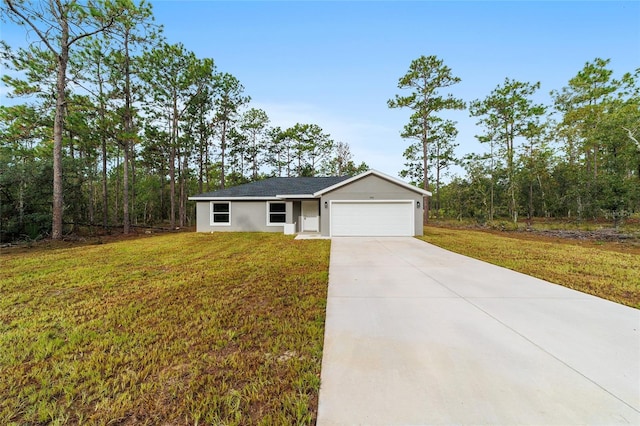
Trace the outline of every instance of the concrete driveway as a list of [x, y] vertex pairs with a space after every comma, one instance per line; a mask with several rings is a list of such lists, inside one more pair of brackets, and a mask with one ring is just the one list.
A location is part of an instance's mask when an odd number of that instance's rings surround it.
[[640, 311], [446, 251], [413, 238], [333, 238], [332, 242], [326, 324], [317, 425], [518, 424], [640, 424]]

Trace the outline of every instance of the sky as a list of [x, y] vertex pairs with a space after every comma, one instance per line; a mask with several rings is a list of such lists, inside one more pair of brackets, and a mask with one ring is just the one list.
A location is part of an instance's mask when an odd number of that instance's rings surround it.
[[[507, 78], [542, 84], [536, 100], [547, 104], [551, 102], [549, 91], [560, 89], [589, 62], [598, 57], [611, 59], [610, 66], [617, 77], [640, 67], [640, 1], [579, 2], [459, 1], [320, 1], [198, 1], [152, 0], [156, 23], [164, 25], [164, 33], [169, 43], [181, 42], [199, 57], [213, 57], [218, 71], [231, 73], [238, 78], [251, 98], [250, 107], [265, 109], [271, 120], [271, 125], [285, 128], [299, 122], [317, 124], [335, 140], [349, 143], [356, 163], [365, 161], [370, 167], [395, 177], [404, 166], [402, 154], [411, 141], [401, 139], [400, 134], [411, 113], [408, 109], [388, 109], [386, 100], [409, 92], [397, 88], [398, 79], [407, 72], [411, 61], [423, 55], [437, 55], [462, 82], [446, 90], [467, 102], [484, 98]], [[480, 153], [487, 149], [474, 138], [483, 132], [465, 110], [440, 114], [458, 122], [457, 154]], [[0, 34], [8, 42], [24, 40], [24, 32], [3, 22]]]

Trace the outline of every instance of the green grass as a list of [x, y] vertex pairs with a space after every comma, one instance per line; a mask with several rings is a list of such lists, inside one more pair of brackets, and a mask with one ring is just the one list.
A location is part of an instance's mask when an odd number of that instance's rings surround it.
[[225, 233], [209, 234], [182, 233], [103, 244], [58, 248], [37, 247], [20, 251], [6, 250], [0, 256], [0, 424], [311, 424], [315, 418], [322, 351], [330, 242], [321, 240], [296, 241], [286, 235]]
[[515, 232], [498, 235], [496, 233], [465, 229], [450, 229], [429, 226], [424, 228], [423, 240], [446, 249], [533, 276], [574, 289], [640, 309], [640, 253], [632, 248], [625, 252], [615, 243], [582, 244], [578, 242], [560, 242], [553, 239]]

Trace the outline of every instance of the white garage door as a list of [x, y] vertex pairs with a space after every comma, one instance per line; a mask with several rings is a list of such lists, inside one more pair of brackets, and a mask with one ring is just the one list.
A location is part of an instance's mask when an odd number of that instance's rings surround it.
[[331, 205], [330, 222], [332, 236], [414, 236], [414, 206], [413, 201], [333, 201]]

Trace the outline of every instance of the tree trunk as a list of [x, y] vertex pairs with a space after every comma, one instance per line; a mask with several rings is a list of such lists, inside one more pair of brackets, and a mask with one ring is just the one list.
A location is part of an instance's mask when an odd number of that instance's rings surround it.
[[257, 137], [255, 134], [253, 137], [252, 158], [252, 175], [253, 181], [256, 181], [258, 177], [258, 156], [257, 141]]
[[24, 197], [25, 193], [26, 186], [27, 186], [25, 173], [26, 167], [26, 162], [23, 157], [22, 171], [20, 174], [20, 181], [18, 186], [19, 190], [18, 195], [18, 209], [19, 227], [22, 231], [24, 225], [25, 203]]
[[[71, 186], [72, 192], [81, 191], [81, 185], [79, 180], [80, 176], [80, 173], [78, 169], [75, 155], [76, 155], [74, 147], [74, 135], [72, 131], [68, 131], [68, 136], [69, 144], [68, 144], [70, 164], [72, 164], [72, 176], [75, 174], [73, 178], [67, 178], [68, 182]], [[72, 221], [72, 233], [76, 234], [78, 231], [78, 224], [80, 220], [80, 198], [76, 193], [76, 198], [70, 206], [70, 209]]]
[[172, 121], [172, 134], [170, 148], [169, 174], [170, 176], [170, 225], [171, 229], [175, 229], [176, 225], [175, 214], [176, 190], [175, 186], [176, 170], [176, 147], [178, 139], [178, 118], [177, 99], [174, 97], [174, 105]]
[[490, 164], [491, 170], [490, 203], [489, 221], [490, 219], [491, 223], [494, 219], [494, 206], [495, 188], [494, 190], [495, 182], [495, 178], [494, 174], [495, 170], [494, 155], [493, 150], [494, 146], [494, 142], [492, 141], [490, 142], [491, 160], [491, 166]]
[[208, 144], [207, 144], [205, 153], [205, 157], [204, 164], [205, 174], [204, 178], [206, 183], [206, 191], [209, 192], [210, 190], [210, 180], [209, 182], [210, 167], [209, 169], [210, 164]]
[[102, 225], [105, 230], [108, 225], [108, 197], [107, 174], [107, 144], [105, 132], [106, 108], [104, 100], [104, 94], [103, 83], [100, 65], [99, 64], [97, 69], [98, 73], [97, 77], [99, 100], [99, 107], [98, 114], [100, 122], [99, 130], [101, 146], [102, 164], [102, 205]]
[[162, 221], [165, 219], [166, 205], [165, 189], [166, 181], [166, 173], [167, 173], [165, 164], [164, 160], [165, 156], [162, 156], [159, 172], [160, 190], [159, 199], [160, 197], [160, 220]]
[[119, 205], [120, 183], [120, 167], [121, 163], [120, 152], [120, 146], [121, 145], [117, 144], [116, 167], [116, 177], [115, 184], [116, 186], [114, 194], [115, 194], [114, 201], [114, 224], [119, 223]]
[[95, 196], [95, 184], [94, 180], [95, 174], [95, 168], [89, 177], [89, 200], [88, 209], [89, 223], [91, 226], [91, 231], [93, 231], [93, 225], [95, 225], [95, 203], [96, 205]]
[[169, 169], [170, 185], [170, 228], [175, 230], [175, 171], [176, 151], [175, 146], [172, 144], [170, 151]]
[[533, 218], [533, 180], [529, 178], [529, 195], [528, 212], [528, 216], [529, 224], [530, 226]]
[[440, 173], [441, 169], [440, 164], [440, 144], [438, 143], [436, 150], [435, 168], [436, 172], [436, 184], [435, 188], [436, 194], [436, 202], [435, 204], [436, 216], [437, 219], [441, 208], [440, 201], [440, 195], [439, 191], [440, 187]]
[[136, 187], [136, 167], [135, 169], [136, 158], [135, 145], [133, 139], [130, 143], [130, 158], [129, 160], [131, 164], [131, 188], [130, 201], [131, 199], [130, 208], [130, 217], [134, 225], [138, 225], [135, 207], [136, 193], [135, 189]]
[[123, 148], [124, 152], [123, 173], [123, 200], [122, 204], [123, 208], [123, 233], [127, 235], [130, 231], [129, 210], [129, 166], [128, 168], [129, 160], [129, 151], [126, 140]]
[[[427, 117], [423, 117], [423, 133], [422, 137], [423, 157], [423, 180], [424, 190], [429, 191], [428, 178], [428, 130]], [[423, 224], [426, 225], [429, 219], [429, 197], [425, 196], [423, 199]]]
[[130, 230], [129, 197], [129, 173], [130, 155], [131, 135], [133, 130], [131, 108], [130, 66], [129, 55], [129, 34], [127, 30], [124, 36], [124, 60], [125, 84], [124, 93], [125, 97], [124, 124], [125, 137], [123, 139], [124, 160], [123, 175], [123, 234], [129, 234]]
[[204, 144], [205, 142], [201, 136], [200, 141], [199, 148], [198, 155], [199, 153], [198, 160], [198, 189], [199, 193], [203, 193], [203, 180], [204, 158]]
[[64, 115], [66, 104], [66, 72], [69, 52], [67, 43], [69, 35], [68, 25], [65, 19], [61, 20], [62, 27], [61, 42], [61, 51], [58, 57], [58, 62], [56, 86], [56, 103], [53, 134], [54, 138], [53, 143], [53, 195], [52, 218], [52, 238], [57, 240], [62, 239], [63, 227], [63, 179], [62, 150], [64, 119]]
[[107, 174], [107, 153], [106, 138], [103, 132], [101, 136], [102, 154], [102, 199], [103, 203], [102, 220], [102, 225], [105, 230], [108, 226], [108, 197]]
[[183, 170], [182, 156], [180, 151], [178, 149], [176, 157], [178, 165], [178, 170], [177, 168], [178, 176], [178, 223], [177, 221], [179, 227], [182, 227], [183, 209], [183, 200], [184, 188], [183, 181], [184, 177]]
[[221, 144], [221, 170], [220, 185], [220, 189], [225, 189], [225, 162], [226, 140], [226, 129], [227, 125], [226, 121], [222, 121]]
[[183, 164], [181, 170], [180, 204], [180, 226], [184, 227], [186, 223], [186, 202], [187, 198], [186, 187], [186, 178], [188, 174], [188, 156], [184, 154], [183, 160]]
[[514, 140], [515, 138], [513, 124], [507, 124], [507, 161], [508, 187], [510, 200], [509, 201], [509, 212], [514, 224], [517, 223], [517, 209], [515, 196], [514, 167]]
[[533, 179], [534, 161], [533, 157], [534, 155], [533, 142], [530, 142], [528, 156], [529, 154], [528, 167], [529, 182], [528, 189], [528, 226], [531, 226], [533, 218], [534, 213], [533, 204], [533, 183], [534, 183]]

